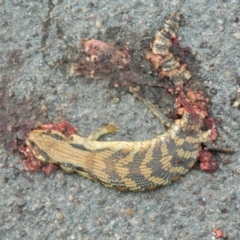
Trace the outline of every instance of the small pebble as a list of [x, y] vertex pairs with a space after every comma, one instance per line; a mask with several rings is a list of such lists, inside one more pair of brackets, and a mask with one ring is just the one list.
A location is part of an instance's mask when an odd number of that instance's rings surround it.
[[100, 21], [96, 21], [96, 26], [97, 28], [101, 28], [103, 25], [104, 24]]
[[62, 212], [61, 211], [57, 211], [56, 216], [57, 219], [59, 220], [63, 220], [64, 218], [64, 216]]
[[74, 201], [75, 199], [73, 195], [69, 195], [68, 199], [69, 199], [70, 202]]
[[94, 14], [90, 14], [89, 17], [90, 19], [94, 19], [95, 17], [95, 15]]
[[240, 39], [240, 32], [237, 32], [233, 34], [234, 37], [238, 39]]

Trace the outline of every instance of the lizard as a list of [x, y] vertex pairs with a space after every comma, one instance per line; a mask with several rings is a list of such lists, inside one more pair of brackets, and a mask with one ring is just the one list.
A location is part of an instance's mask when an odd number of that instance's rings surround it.
[[26, 141], [27, 146], [38, 160], [48, 163], [58, 164], [62, 169], [68, 173], [76, 172], [86, 177], [99, 182], [108, 187], [111, 187], [121, 191], [146, 191], [170, 184], [178, 180], [184, 175], [193, 167], [197, 160], [201, 143], [206, 144], [210, 149], [217, 150], [228, 153], [233, 153], [231, 150], [214, 146], [210, 138], [213, 129], [210, 129], [205, 131], [201, 130], [203, 128], [205, 116], [194, 112], [191, 108], [185, 110], [182, 118], [176, 120], [171, 124], [156, 111], [151, 104], [145, 102], [150, 109], [165, 125], [169, 126], [168, 130], [152, 139], [143, 141], [130, 142], [126, 141], [97, 141], [101, 135], [117, 133], [118, 129], [117, 125], [113, 124], [109, 124], [94, 131], [87, 138], [74, 134], [67, 137], [58, 130], [44, 130], [38, 129], [31, 131]]
[[[26, 140], [27, 147], [29, 148], [36, 159], [48, 163], [58, 164], [62, 169], [68, 173], [78, 173], [83, 176], [99, 182], [108, 187], [111, 187], [121, 191], [146, 191], [170, 184], [178, 180], [184, 175], [193, 167], [197, 160], [202, 143], [206, 145], [210, 148], [228, 153], [234, 152], [229, 149], [216, 147], [212, 142], [211, 137], [213, 129], [203, 130], [205, 115], [198, 109], [185, 105], [184, 111], [181, 118], [171, 122], [162, 115], [150, 104], [133, 92], [133, 94], [145, 104], [155, 116], [156, 116], [168, 127], [167, 131], [150, 140], [132, 142], [124, 141], [98, 141], [99, 137], [106, 134], [112, 134], [118, 132], [118, 126], [114, 124], [109, 124], [94, 131], [87, 137], [83, 137], [76, 134], [65, 136], [62, 132], [52, 129], [46, 130], [40, 129], [36, 129], [30, 132]], [[159, 75], [168, 77], [177, 86], [189, 80], [191, 76], [185, 65], [181, 63], [179, 59], [174, 58], [173, 54], [169, 50], [172, 43], [172, 38], [176, 37], [175, 33], [179, 26], [179, 15], [174, 12], [166, 22], [163, 29], [155, 34], [155, 39], [151, 45], [151, 51], [147, 57], [159, 71]]]

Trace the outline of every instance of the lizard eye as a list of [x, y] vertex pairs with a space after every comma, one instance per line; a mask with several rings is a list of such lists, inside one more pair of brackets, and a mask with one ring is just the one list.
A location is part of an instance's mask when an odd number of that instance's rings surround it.
[[40, 152], [38, 147], [35, 143], [35, 142], [29, 140], [30, 146], [30, 148], [33, 153], [36, 157], [40, 155]]
[[36, 146], [35, 142], [31, 141], [32, 140], [27, 141], [29, 142], [32, 148], [36, 147]]
[[37, 158], [40, 154], [39, 149], [36, 145], [35, 145], [33, 146], [32, 147], [32, 151]]

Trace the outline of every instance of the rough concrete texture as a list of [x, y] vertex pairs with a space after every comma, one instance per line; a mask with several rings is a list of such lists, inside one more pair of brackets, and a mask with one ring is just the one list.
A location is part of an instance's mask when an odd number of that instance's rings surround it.
[[[177, 11], [183, 15], [182, 25], [179, 31], [180, 44], [185, 47], [190, 47], [196, 56], [198, 82], [207, 92], [211, 100], [210, 113], [217, 121], [219, 135], [218, 144], [240, 149], [240, 140], [239, 109], [231, 106], [240, 84], [240, 2], [235, 0], [209, 1], [205, 0], [179, 1], [156, 0], [116, 1], [109, 0], [101, 1], [76, 1], [54, 0], [43, 1], [11, 0], [0, 0], [0, 97], [1, 103], [0, 118], [0, 170], [0, 239], [165, 239], [199, 239], [208, 240], [213, 238], [213, 229], [221, 229], [228, 240], [240, 240], [240, 151], [231, 156], [217, 153], [215, 156], [219, 163], [219, 169], [211, 174], [194, 169], [178, 182], [155, 191], [143, 193], [122, 193], [108, 188], [77, 175], [69, 175], [59, 170], [47, 177], [44, 173], [25, 172], [21, 163], [22, 155], [12, 150], [14, 138], [23, 139], [27, 128], [45, 122], [66, 120], [79, 129], [81, 134], [86, 136], [94, 129], [109, 121], [119, 125], [121, 131], [114, 136], [106, 136], [104, 140], [141, 140], [154, 137], [165, 129], [149, 111], [127, 91], [119, 91], [109, 87], [109, 78], [98, 81], [83, 77], [68, 78], [65, 65], [80, 52], [80, 40], [95, 38], [122, 45], [128, 44], [139, 59], [141, 71], [150, 69], [147, 62], [143, 60], [147, 46], [141, 45], [141, 41], [148, 43], [172, 11]], [[173, 104], [167, 102], [165, 106], [173, 108]]]

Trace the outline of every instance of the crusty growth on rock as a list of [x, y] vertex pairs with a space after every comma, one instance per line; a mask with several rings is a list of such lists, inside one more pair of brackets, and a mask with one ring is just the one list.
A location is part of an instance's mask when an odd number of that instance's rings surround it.
[[173, 82], [175, 86], [181, 85], [191, 78], [190, 72], [186, 70], [186, 65], [181, 63], [179, 59], [175, 57], [171, 52], [171, 48], [173, 43], [178, 38], [176, 33], [179, 27], [179, 23], [180, 17], [178, 13], [172, 13], [170, 17], [166, 22], [163, 29], [159, 31], [155, 34], [155, 38], [150, 46], [151, 50], [146, 54], [146, 59], [151, 62], [155, 70], [157, 70], [161, 77], [167, 77]]

